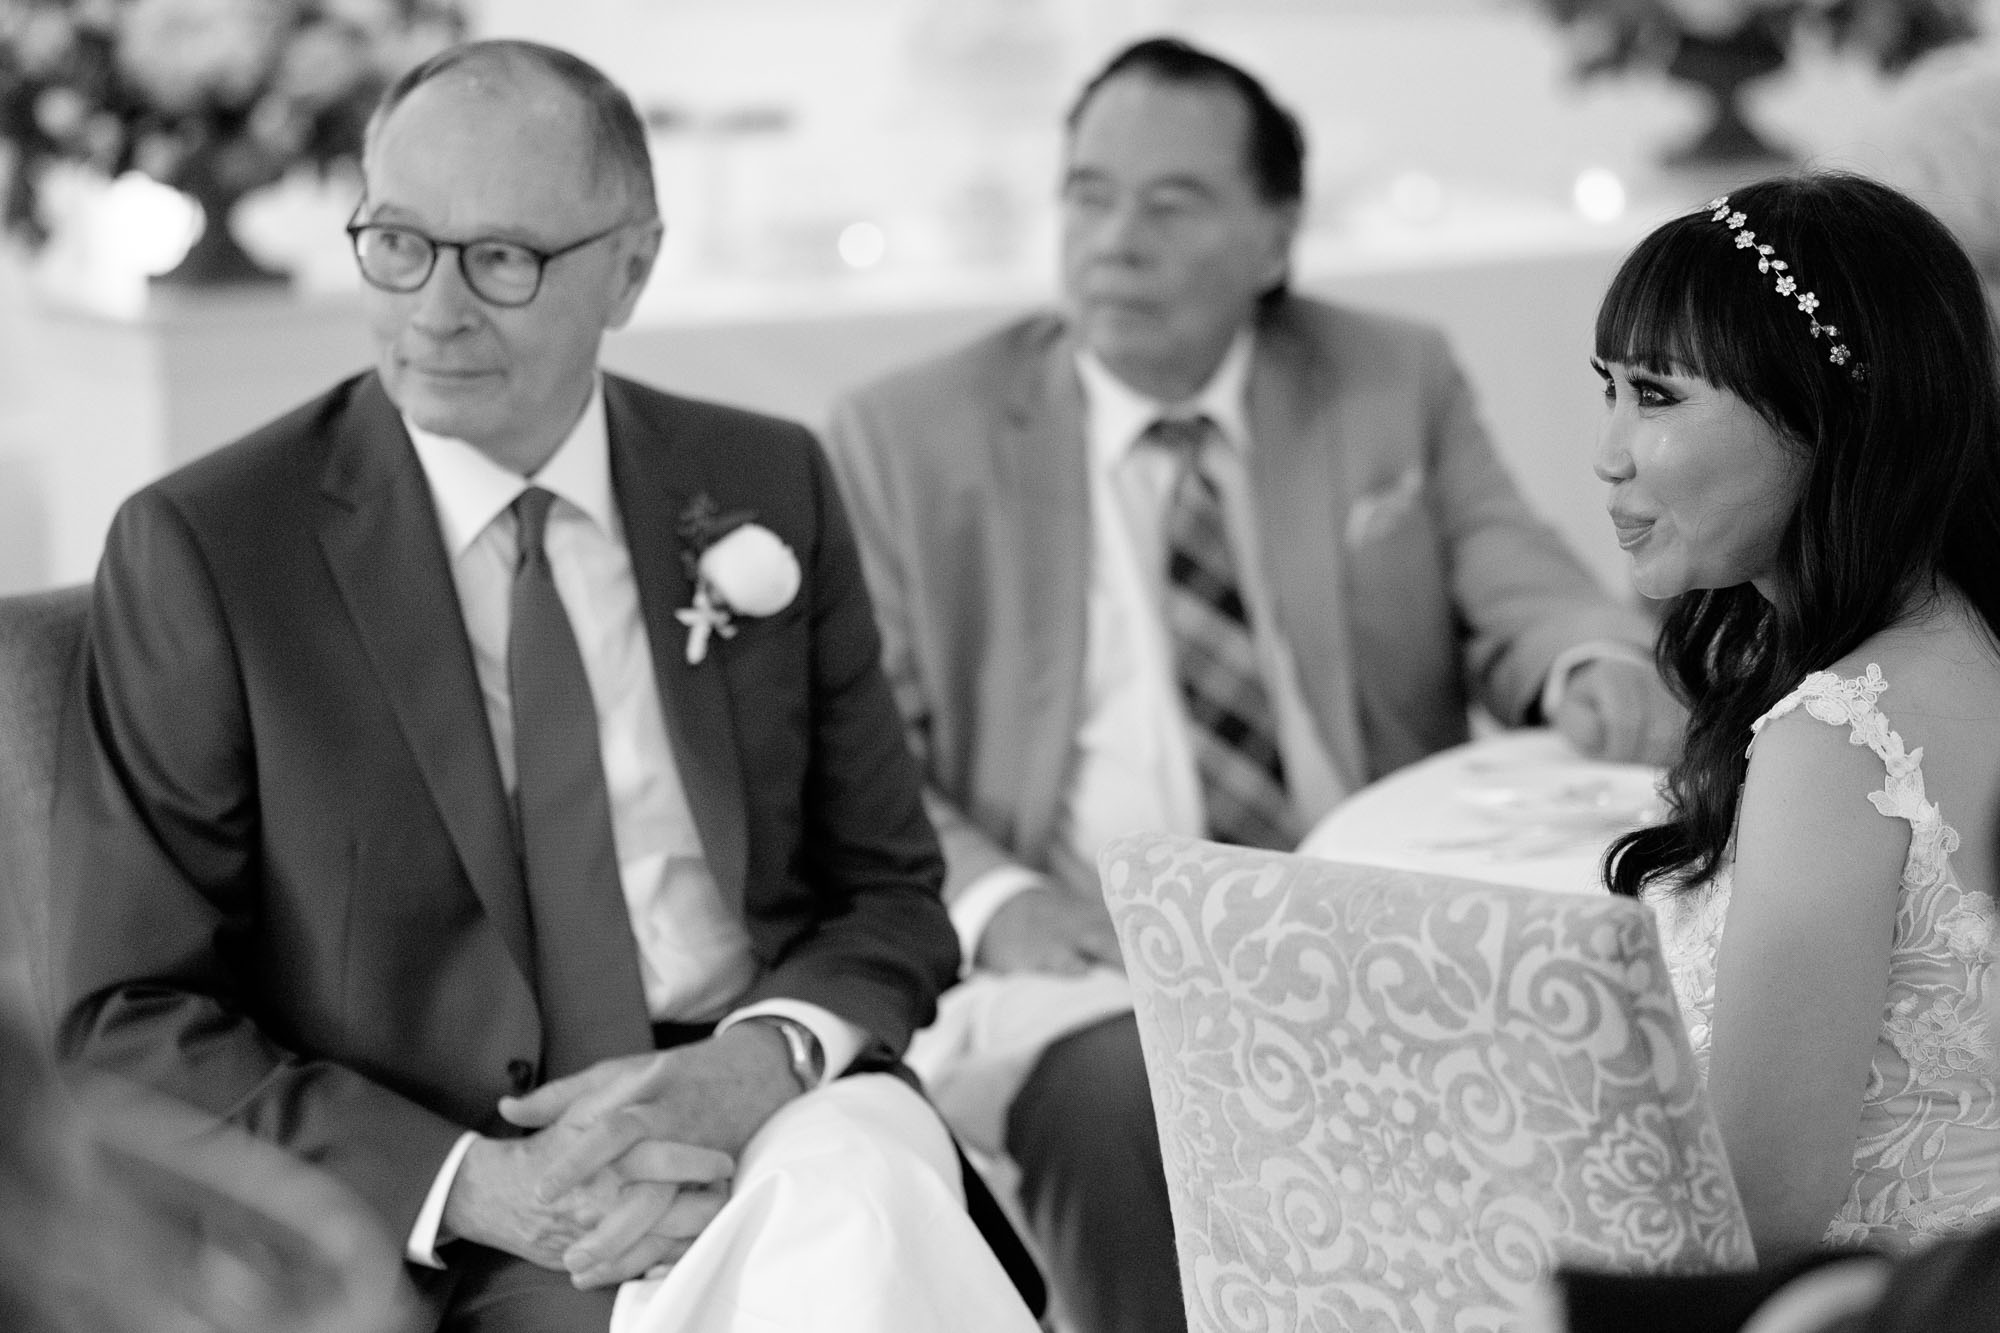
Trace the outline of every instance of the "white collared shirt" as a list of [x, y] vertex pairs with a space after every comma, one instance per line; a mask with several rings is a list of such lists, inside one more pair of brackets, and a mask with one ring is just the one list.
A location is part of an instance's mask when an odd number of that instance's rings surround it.
[[[713, 878], [669, 746], [656, 678], [618, 508], [612, 496], [602, 394], [593, 394], [575, 429], [531, 481], [555, 494], [544, 539], [555, 583], [574, 632], [594, 700], [620, 877], [638, 948], [647, 1009], [652, 1019], [715, 1020], [754, 980], [756, 968], [743, 922], [724, 902]], [[518, 551], [512, 503], [531, 483], [470, 445], [409, 428], [439, 517], [504, 785], [511, 796], [515, 786], [514, 736], [507, 661], [511, 592]]]
[[[431, 434], [403, 419], [432, 495], [504, 785], [511, 796], [515, 786], [513, 722], [507, 663], [512, 581], [519, 551], [512, 502], [532, 484], [555, 494], [543, 540], [555, 583], [575, 636], [593, 697], [622, 889], [637, 945], [647, 1011], [652, 1019], [729, 1024], [759, 1013], [780, 1013], [805, 1024], [820, 1041], [829, 1077], [846, 1069], [867, 1039], [862, 1030], [815, 1004], [774, 998], [733, 1012], [728, 1007], [755, 982], [757, 967], [743, 921], [724, 899], [714, 879], [671, 751], [651, 651], [612, 482], [605, 408], [600, 382], [568, 437], [530, 480], [500, 465], [472, 444]], [[434, 1241], [445, 1197], [472, 1134], [448, 1158], [408, 1244], [410, 1258], [435, 1266]]]
[[[1077, 359], [1085, 400], [1091, 540], [1082, 710], [1069, 788], [1062, 794], [1050, 876], [1075, 892], [1097, 893], [1096, 854], [1112, 838], [1141, 829], [1205, 836], [1207, 819], [1164, 616], [1166, 539], [1163, 527], [1179, 464], [1168, 452], [1140, 444], [1144, 432], [1160, 416], [1208, 415], [1225, 446], [1204, 450], [1203, 467], [1218, 489], [1265, 684], [1270, 693], [1296, 823], [1309, 829], [1345, 794], [1306, 700], [1266, 582], [1247, 459], [1253, 444], [1245, 405], [1255, 337], [1247, 328], [1238, 335], [1204, 388], [1185, 403], [1162, 404], [1126, 386], [1086, 350]], [[1022, 867], [999, 867], [966, 888], [952, 907], [966, 959], [973, 957], [980, 932], [1005, 900], [1042, 880]]]

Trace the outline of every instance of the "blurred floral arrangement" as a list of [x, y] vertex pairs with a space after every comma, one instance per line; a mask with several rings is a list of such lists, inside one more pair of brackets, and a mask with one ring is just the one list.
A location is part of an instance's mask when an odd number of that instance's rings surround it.
[[207, 231], [227, 245], [227, 226], [214, 223], [235, 201], [305, 163], [323, 170], [358, 158], [366, 119], [382, 87], [404, 69], [458, 39], [465, 26], [455, 0], [0, 0], [0, 149], [5, 149], [3, 229], [36, 247], [49, 237], [40, 194], [47, 174], [56, 164], [79, 164], [111, 178], [133, 169], [196, 197], [211, 218]]
[[1885, 72], [1898, 72], [1932, 50], [1976, 36], [1980, 0], [1537, 0], [1543, 10], [1569, 33], [1575, 54], [1574, 72], [1581, 78], [1646, 68], [1711, 89], [1718, 99], [1716, 119], [1701, 138], [1675, 156], [1684, 161], [1784, 156], [1761, 140], [1743, 118], [1735, 100], [1742, 84], [1780, 69], [1803, 43], [1816, 42], [1830, 49], [1860, 53]]
[[1543, 8], [1572, 35], [1576, 45], [1576, 72], [1583, 76], [1670, 64], [1678, 47], [1687, 41], [1734, 42], [1766, 49], [1780, 65], [1798, 40], [1811, 33], [1835, 49], [1859, 50], [1886, 71], [1899, 71], [1929, 51], [1977, 35], [1978, 0], [1539, 0]]

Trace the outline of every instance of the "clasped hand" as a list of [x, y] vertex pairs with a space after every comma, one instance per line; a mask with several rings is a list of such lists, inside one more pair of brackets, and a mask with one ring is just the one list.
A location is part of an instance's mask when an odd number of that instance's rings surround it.
[[662, 1272], [681, 1257], [726, 1203], [737, 1155], [772, 1113], [798, 1093], [776, 1035], [756, 1025], [744, 1025], [676, 1050], [610, 1060], [544, 1086], [526, 1097], [501, 1099], [502, 1117], [531, 1132], [517, 1139], [478, 1138], [468, 1151], [447, 1197], [444, 1234], [491, 1246], [570, 1275], [576, 1286], [591, 1289]]
[[1026, 972], [1078, 976], [1098, 967], [1123, 968], [1116, 933], [1101, 898], [1087, 898], [1048, 887], [1033, 887], [1017, 893], [996, 912], [981, 935], [975, 961], [980, 968], [997, 973]]
[[1687, 718], [1685, 708], [1673, 697], [1651, 665], [1620, 658], [1600, 658], [1581, 665], [1570, 674], [1562, 699], [1549, 722], [1583, 755], [1597, 759], [1665, 765], [1673, 762], [1680, 749]]

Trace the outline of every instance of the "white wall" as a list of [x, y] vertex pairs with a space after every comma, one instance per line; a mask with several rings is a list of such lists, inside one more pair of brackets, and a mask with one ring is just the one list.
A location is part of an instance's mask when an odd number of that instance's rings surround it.
[[[476, 30], [548, 39], [600, 63], [647, 108], [673, 113], [655, 140], [670, 241], [633, 335], [613, 342], [614, 361], [697, 393], [708, 380], [775, 409], [805, 411], [892, 352], [902, 360], [1047, 293], [1052, 273], [1052, 204], [1062, 112], [1078, 83], [1116, 47], [1147, 32], [1177, 31], [1247, 63], [1305, 116], [1311, 141], [1314, 211], [1304, 274], [1341, 295], [1389, 302], [1452, 327], [1505, 448], [1561, 525], [1588, 538], [1600, 525], [1570, 466], [1587, 428], [1567, 393], [1590, 394], [1580, 366], [1594, 276], [1637, 224], [1705, 198], [1716, 182], [1658, 168], [1660, 152], [1689, 135], [1700, 114], [1694, 95], [1649, 75], [1577, 86], [1567, 78], [1565, 45], [1529, 0], [474, 0]], [[292, 384], [269, 365], [213, 383], [178, 367], [182, 339], [47, 319], [23, 275], [0, 254], [0, 591], [76, 576], [88, 567], [97, 523], [124, 494], [200, 442], [217, 443]], [[1773, 134], [1826, 162], [1863, 157], [1898, 104], [1899, 90], [1855, 60], [1810, 52], [1756, 94], [1756, 113]], [[239, 212], [239, 234], [303, 270], [302, 288], [333, 310], [355, 283], [341, 233], [353, 187], [270, 195]], [[1577, 256], [1560, 285], [1453, 290], [1453, 252], [1486, 230], [1488, 255], [1521, 255], [1529, 270], [1550, 244]], [[1631, 214], [1597, 239], [1575, 237], [1568, 185], [1588, 165], [1616, 170], [1634, 193]], [[880, 227], [889, 250], [877, 269], [845, 270], [836, 239], [858, 221]], [[743, 350], [665, 365], [657, 353], [705, 324], [729, 330], [713, 347]], [[364, 345], [346, 324], [282, 364], [312, 370]], [[828, 342], [824, 330], [857, 318], [882, 335], [866, 343]], [[1431, 205], [1413, 209], [1395, 187], [1418, 173], [1435, 184]], [[1377, 252], [1403, 276], [1377, 284], [1364, 275]], [[68, 349], [103, 340], [118, 349], [101, 361]], [[777, 127], [731, 128], [745, 112], [777, 119]], [[1988, 30], [2000, 29], [2000, 0], [1985, 0]]]
[[[1153, 31], [1174, 31], [1219, 49], [1260, 73], [1309, 122], [1319, 205], [1334, 212], [1396, 173], [1422, 169], [1443, 179], [1563, 197], [1578, 169], [1600, 164], [1642, 181], [1655, 175], [1659, 150], [1687, 136], [1702, 118], [1699, 94], [1650, 73], [1577, 84], [1568, 77], [1568, 47], [1532, 0], [565, 0], [476, 0], [480, 30], [557, 41], [605, 65], [644, 102], [706, 114], [749, 105], [790, 107], [796, 128], [772, 139], [798, 148], [788, 186], [794, 196], [823, 195], [829, 208], [875, 194], [882, 204], [963, 169], [937, 140], [973, 125], [1012, 145], [1053, 182], [1054, 125], [1077, 84], [1118, 45]], [[1840, 159], [1873, 138], [1896, 87], [1856, 57], [1808, 51], [1752, 94], [1758, 117], [1780, 139], [1811, 155]], [[2000, 26], [2000, 0], [1986, 0], [1989, 29]]]

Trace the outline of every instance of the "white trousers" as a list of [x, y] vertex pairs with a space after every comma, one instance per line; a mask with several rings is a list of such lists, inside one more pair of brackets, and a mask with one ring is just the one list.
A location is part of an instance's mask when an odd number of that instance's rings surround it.
[[752, 1138], [739, 1161], [729, 1202], [666, 1277], [625, 1283], [618, 1293], [610, 1333], [1036, 1333], [1038, 1326], [966, 1213], [960, 1169], [944, 1125], [920, 1095], [891, 1075], [842, 1078], [786, 1105]]

